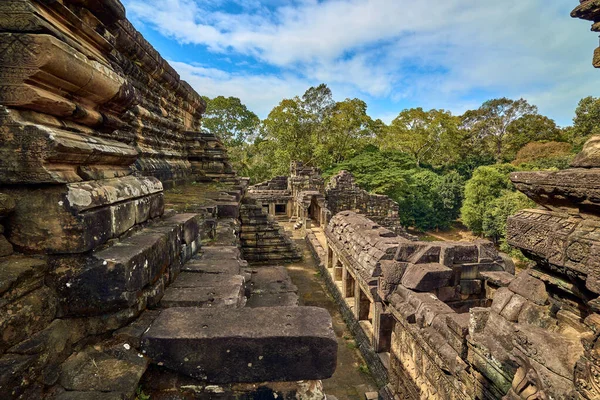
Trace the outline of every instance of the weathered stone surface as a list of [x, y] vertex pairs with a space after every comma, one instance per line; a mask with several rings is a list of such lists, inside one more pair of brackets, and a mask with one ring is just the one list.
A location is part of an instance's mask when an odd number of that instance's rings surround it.
[[148, 364], [148, 359], [125, 343], [117, 343], [105, 349], [99, 346], [89, 347], [71, 356], [60, 366], [59, 384], [67, 390], [87, 392], [93, 391], [118, 393], [125, 397], [132, 397], [138, 387], [138, 383]]
[[[163, 215], [162, 183], [154, 178], [140, 178], [129, 176], [126, 177], [56, 186], [42, 190], [36, 189], [15, 189], [10, 192], [20, 199], [14, 212], [10, 218], [10, 239], [13, 244], [29, 251], [46, 251], [52, 253], [78, 253], [90, 250], [123, 233], [136, 224]], [[148, 207], [138, 207], [140, 201], [149, 202]]]
[[55, 317], [57, 310], [57, 300], [54, 294], [46, 287], [42, 287], [4, 306], [0, 310], [0, 352], [5, 351], [7, 349], [46, 327]]
[[441, 287], [448, 286], [453, 273], [453, 270], [440, 264], [409, 264], [402, 278], [402, 284], [407, 288], [425, 292], [430, 291]]
[[[140, 301], [141, 290], [153, 283], [163, 274], [169, 272], [170, 268], [187, 260], [180, 260], [181, 249], [186, 239], [192, 239], [191, 232], [197, 232], [197, 217], [193, 214], [182, 214], [165, 220], [134, 235], [113, 246], [97, 251], [86, 257], [62, 258], [56, 260], [57, 267], [53, 279], [53, 285], [61, 295], [62, 307], [65, 313], [73, 315], [95, 315], [133, 306]], [[110, 280], [111, 285], [106, 287], [105, 280]]]
[[[571, 163], [571, 167], [578, 168], [587, 168], [600, 167], [600, 136], [596, 135], [590, 138], [585, 144], [581, 152], [577, 154], [577, 155]], [[589, 5], [593, 2], [588, 2]]]
[[412, 238], [401, 225], [399, 215], [399, 205], [389, 197], [384, 195], [378, 195], [370, 193], [360, 188], [356, 183], [352, 174], [347, 171], [341, 171], [336, 175], [332, 176], [325, 189], [325, 196], [327, 203], [327, 209], [334, 215], [341, 211], [352, 210], [364, 215], [371, 220], [401, 236], [412, 239]]
[[243, 283], [241, 281], [227, 284], [221, 284], [213, 286], [191, 287], [171, 287], [166, 290], [164, 296], [160, 302], [160, 306], [164, 308], [173, 307], [192, 307], [215, 308], [233, 308], [242, 307], [245, 303], [244, 288]]
[[5, 257], [11, 255], [13, 252], [13, 248], [12, 246], [5, 237], [4, 235], [0, 234], [0, 257]]
[[299, 306], [299, 298], [297, 294], [293, 292], [285, 292], [283, 293], [255, 293], [250, 295], [246, 303], [245, 307], [253, 308], [264, 307], [278, 307]]
[[286, 263], [297, 261], [301, 259], [301, 255], [298, 251], [295, 245], [275, 220], [264, 211], [262, 207], [254, 203], [250, 200], [245, 200], [240, 211], [241, 227], [240, 237], [244, 258], [250, 262], [263, 264]]
[[337, 343], [329, 315], [325, 310], [311, 307], [274, 307], [220, 311], [192, 308], [173, 308], [164, 310], [143, 338], [143, 350], [156, 362], [162, 362], [165, 366], [204, 381], [216, 383], [276, 381], [291, 381], [301, 379], [326, 379], [335, 372]]
[[0, 193], [0, 217], [3, 217], [8, 215], [13, 212], [16, 206], [14, 199], [10, 196], [6, 194], [2, 193]]
[[539, 305], [545, 305], [548, 300], [548, 294], [546, 290], [545, 284], [541, 281], [531, 276], [527, 272], [523, 272], [516, 277], [510, 284], [508, 288], [512, 291]]

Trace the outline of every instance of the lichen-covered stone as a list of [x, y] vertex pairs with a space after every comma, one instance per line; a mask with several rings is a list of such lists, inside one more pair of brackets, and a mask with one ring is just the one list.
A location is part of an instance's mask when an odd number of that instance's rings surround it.
[[302, 379], [326, 379], [335, 372], [337, 343], [329, 315], [325, 310], [312, 307], [270, 307], [232, 310], [216, 310], [192, 308], [173, 308], [163, 311], [142, 339], [142, 349], [156, 362], [162, 362], [167, 367], [206, 382], [216, 383], [278, 381], [292, 381]]

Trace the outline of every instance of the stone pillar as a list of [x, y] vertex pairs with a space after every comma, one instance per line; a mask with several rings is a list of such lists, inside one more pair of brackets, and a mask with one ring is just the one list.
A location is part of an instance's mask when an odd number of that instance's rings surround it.
[[268, 214], [272, 216], [275, 216], [275, 203], [269, 203], [269, 209]]
[[342, 272], [342, 289], [343, 287], [342, 293], [345, 298], [352, 297], [354, 296], [355, 287], [355, 281], [351, 274], [348, 273], [347, 268], [344, 268]]
[[344, 267], [343, 267], [342, 263], [338, 260], [337, 259], [334, 270], [334, 280], [336, 281], [340, 281], [342, 280], [343, 272]]
[[374, 308], [373, 329], [374, 333], [373, 342], [373, 347], [377, 353], [384, 352], [389, 352], [391, 348], [391, 338], [395, 322], [391, 313], [385, 312], [383, 310], [382, 302], [374, 302]]
[[362, 290], [357, 281], [355, 284], [355, 317], [360, 321], [367, 320], [369, 319], [369, 315], [371, 304], [370, 300], [367, 296]]
[[332, 268], [333, 268], [333, 259], [334, 255], [333, 251], [330, 246], [327, 246], [327, 254], [326, 267], [327, 269]]

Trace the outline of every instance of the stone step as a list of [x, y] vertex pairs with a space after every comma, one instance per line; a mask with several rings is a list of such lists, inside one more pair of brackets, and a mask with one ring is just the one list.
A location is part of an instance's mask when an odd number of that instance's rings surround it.
[[235, 308], [244, 307], [246, 300], [244, 293], [244, 287], [240, 284], [230, 284], [227, 285], [207, 287], [179, 288], [169, 287], [166, 291], [160, 303], [160, 308], [183, 307], [220, 308]]
[[331, 377], [336, 368], [337, 342], [333, 329], [331, 318], [326, 310], [313, 307], [272, 307], [263, 308], [215, 310], [196, 308], [171, 308], [163, 311], [142, 338], [142, 349], [154, 362], [202, 381], [218, 384], [241, 382], [289, 381], [325, 379]]
[[148, 300], [147, 296], [160, 297], [166, 285], [175, 279], [181, 269], [181, 265], [191, 258], [200, 246], [199, 230], [200, 218], [197, 214], [176, 214], [157, 223], [107, 248], [93, 252], [87, 256], [66, 256], [53, 260], [54, 272], [48, 282], [59, 294], [64, 315], [97, 315], [121, 310], [125, 308], [136, 308]]
[[250, 270], [251, 274], [250, 282], [247, 283], [246, 288], [248, 299], [246, 306], [251, 308], [260, 307], [291, 306], [297, 306], [299, 302], [297, 294], [297, 288], [292, 282], [285, 268], [281, 266], [266, 266], [264, 267], [257, 267]]
[[193, 260], [182, 266], [182, 271], [206, 274], [219, 274], [240, 275], [242, 268], [247, 267], [247, 262], [240, 260]]
[[299, 306], [299, 298], [297, 294], [293, 292], [288, 292], [286, 293], [256, 293], [249, 296], [245, 306], [247, 308], [271, 307], [294, 306]]
[[293, 283], [284, 266], [266, 266], [251, 269], [251, 280], [247, 284], [250, 294], [276, 294], [292, 292], [293, 293], [297, 293], [298, 289]]
[[182, 272], [179, 276], [170, 286], [172, 288], [183, 288], [214, 287], [223, 286], [244, 285], [244, 277], [240, 275], [210, 274], [206, 274], [189, 272]]

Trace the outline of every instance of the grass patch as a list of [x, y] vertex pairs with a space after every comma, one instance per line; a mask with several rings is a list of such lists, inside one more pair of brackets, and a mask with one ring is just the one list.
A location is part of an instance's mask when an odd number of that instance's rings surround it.
[[371, 375], [371, 373], [368, 366], [367, 365], [363, 363], [358, 366], [358, 371], [367, 375]]
[[137, 387], [135, 400], [150, 400], [150, 395], [145, 394], [142, 389], [141, 385]]
[[354, 349], [355, 349], [359, 346], [357, 346], [355, 341], [353, 340], [348, 340], [346, 343], [346, 347], [353, 350]]

